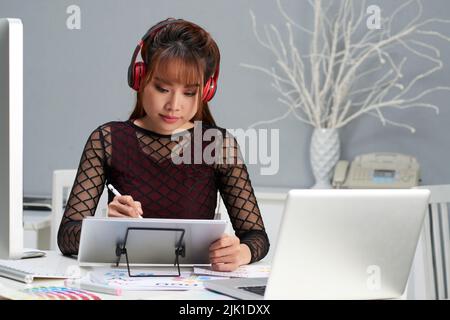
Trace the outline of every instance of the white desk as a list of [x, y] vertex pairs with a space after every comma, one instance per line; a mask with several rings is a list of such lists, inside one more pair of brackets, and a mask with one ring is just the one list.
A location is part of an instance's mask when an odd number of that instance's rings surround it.
[[[153, 299], [170, 300], [228, 300], [232, 298], [204, 289], [196, 289], [184, 291], [124, 291], [122, 295], [118, 296], [92, 292], [103, 299], [112, 300], [149, 300]], [[25, 295], [23, 294], [22, 290], [38, 287], [51, 286], [64, 286], [64, 280], [56, 279], [39, 279], [30, 284], [23, 283], [2, 277], [0, 277], [0, 300], [2, 296], [11, 299], [25, 299]], [[78, 266], [77, 260], [73, 258], [65, 257], [54, 251], [47, 251], [47, 256], [43, 258], [39, 258], [42, 262], [51, 266], [58, 266], [58, 270], [66, 270], [63, 268]], [[93, 267], [80, 267], [82, 275], [86, 274]], [[193, 268], [182, 268], [182, 271], [191, 271]]]
[[29, 247], [36, 247], [42, 250], [46, 250], [50, 249], [51, 233], [52, 215], [52, 211], [30, 210], [23, 210], [23, 225], [24, 231], [35, 231], [37, 234], [37, 238], [36, 243]]
[[23, 226], [25, 230], [36, 230], [36, 231], [50, 227], [51, 223], [51, 216], [52, 212], [51, 211], [29, 210], [24, 210], [23, 215]]

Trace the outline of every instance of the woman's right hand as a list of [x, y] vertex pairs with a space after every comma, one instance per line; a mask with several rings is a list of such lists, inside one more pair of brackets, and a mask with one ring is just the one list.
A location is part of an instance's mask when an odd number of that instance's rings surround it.
[[134, 201], [132, 197], [128, 195], [123, 195], [119, 196], [115, 196], [113, 201], [108, 204], [108, 217], [131, 217], [138, 218], [142, 216], [143, 212], [141, 204], [139, 201]]

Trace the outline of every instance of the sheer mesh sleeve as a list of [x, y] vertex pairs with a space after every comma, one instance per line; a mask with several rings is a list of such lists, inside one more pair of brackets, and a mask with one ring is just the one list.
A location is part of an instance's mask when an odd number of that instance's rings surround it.
[[270, 244], [267, 236], [262, 218], [246, 166], [242, 158], [238, 144], [235, 138], [227, 133], [224, 140], [223, 155], [223, 162], [218, 169], [218, 179], [219, 183], [218, 187], [229, 215], [237, 237], [239, 237], [241, 242], [245, 244], [250, 248], [251, 254], [251, 259], [250, 263], [260, 260], [265, 257], [269, 249]]
[[93, 216], [103, 190], [105, 181], [105, 151], [102, 130], [99, 126], [89, 137], [83, 151], [77, 173], [65, 210], [58, 232], [58, 245], [61, 251], [65, 255], [76, 255], [78, 252], [82, 219], [87, 216]]

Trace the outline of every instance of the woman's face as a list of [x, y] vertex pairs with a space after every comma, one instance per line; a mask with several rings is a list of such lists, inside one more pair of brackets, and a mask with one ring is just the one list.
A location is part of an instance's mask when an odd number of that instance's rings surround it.
[[175, 68], [169, 64], [165, 73], [161, 74], [156, 71], [151, 80], [145, 87], [142, 96], [142, 104], [145, 111], [146, 115], [142, 120], [149, 129], [160, 134], [171, 134], [178, 129], [183, 129], [192, 127], [191, 120], [197, 112], [199, 95], [197, 94], [199, 89], [199, 83], [190, 84], [180, 83], [177, 82]]

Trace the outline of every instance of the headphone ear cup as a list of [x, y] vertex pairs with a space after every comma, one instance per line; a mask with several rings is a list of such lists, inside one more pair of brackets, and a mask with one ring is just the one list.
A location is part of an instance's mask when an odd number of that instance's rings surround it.
[[130, 85], [134, 90], [139, 91], [141, 84], [141, 82], [146, 72], [146, 64], [143, 62], [136, 62], [133, 67], [133, 70], [131, 76], [131, 81]]
[[204, 87], [202, 98], [203, 102], [209, 102], [214, 96], [216, 92], [217, 88], [217, 86], [214, 80], [215, 79], [211, 77], [207, 82]]
[[134, 80], [134, 64], [130, 64], [130, 66], [128, 68], [128, 85], [132, 88], [133, 88]]

